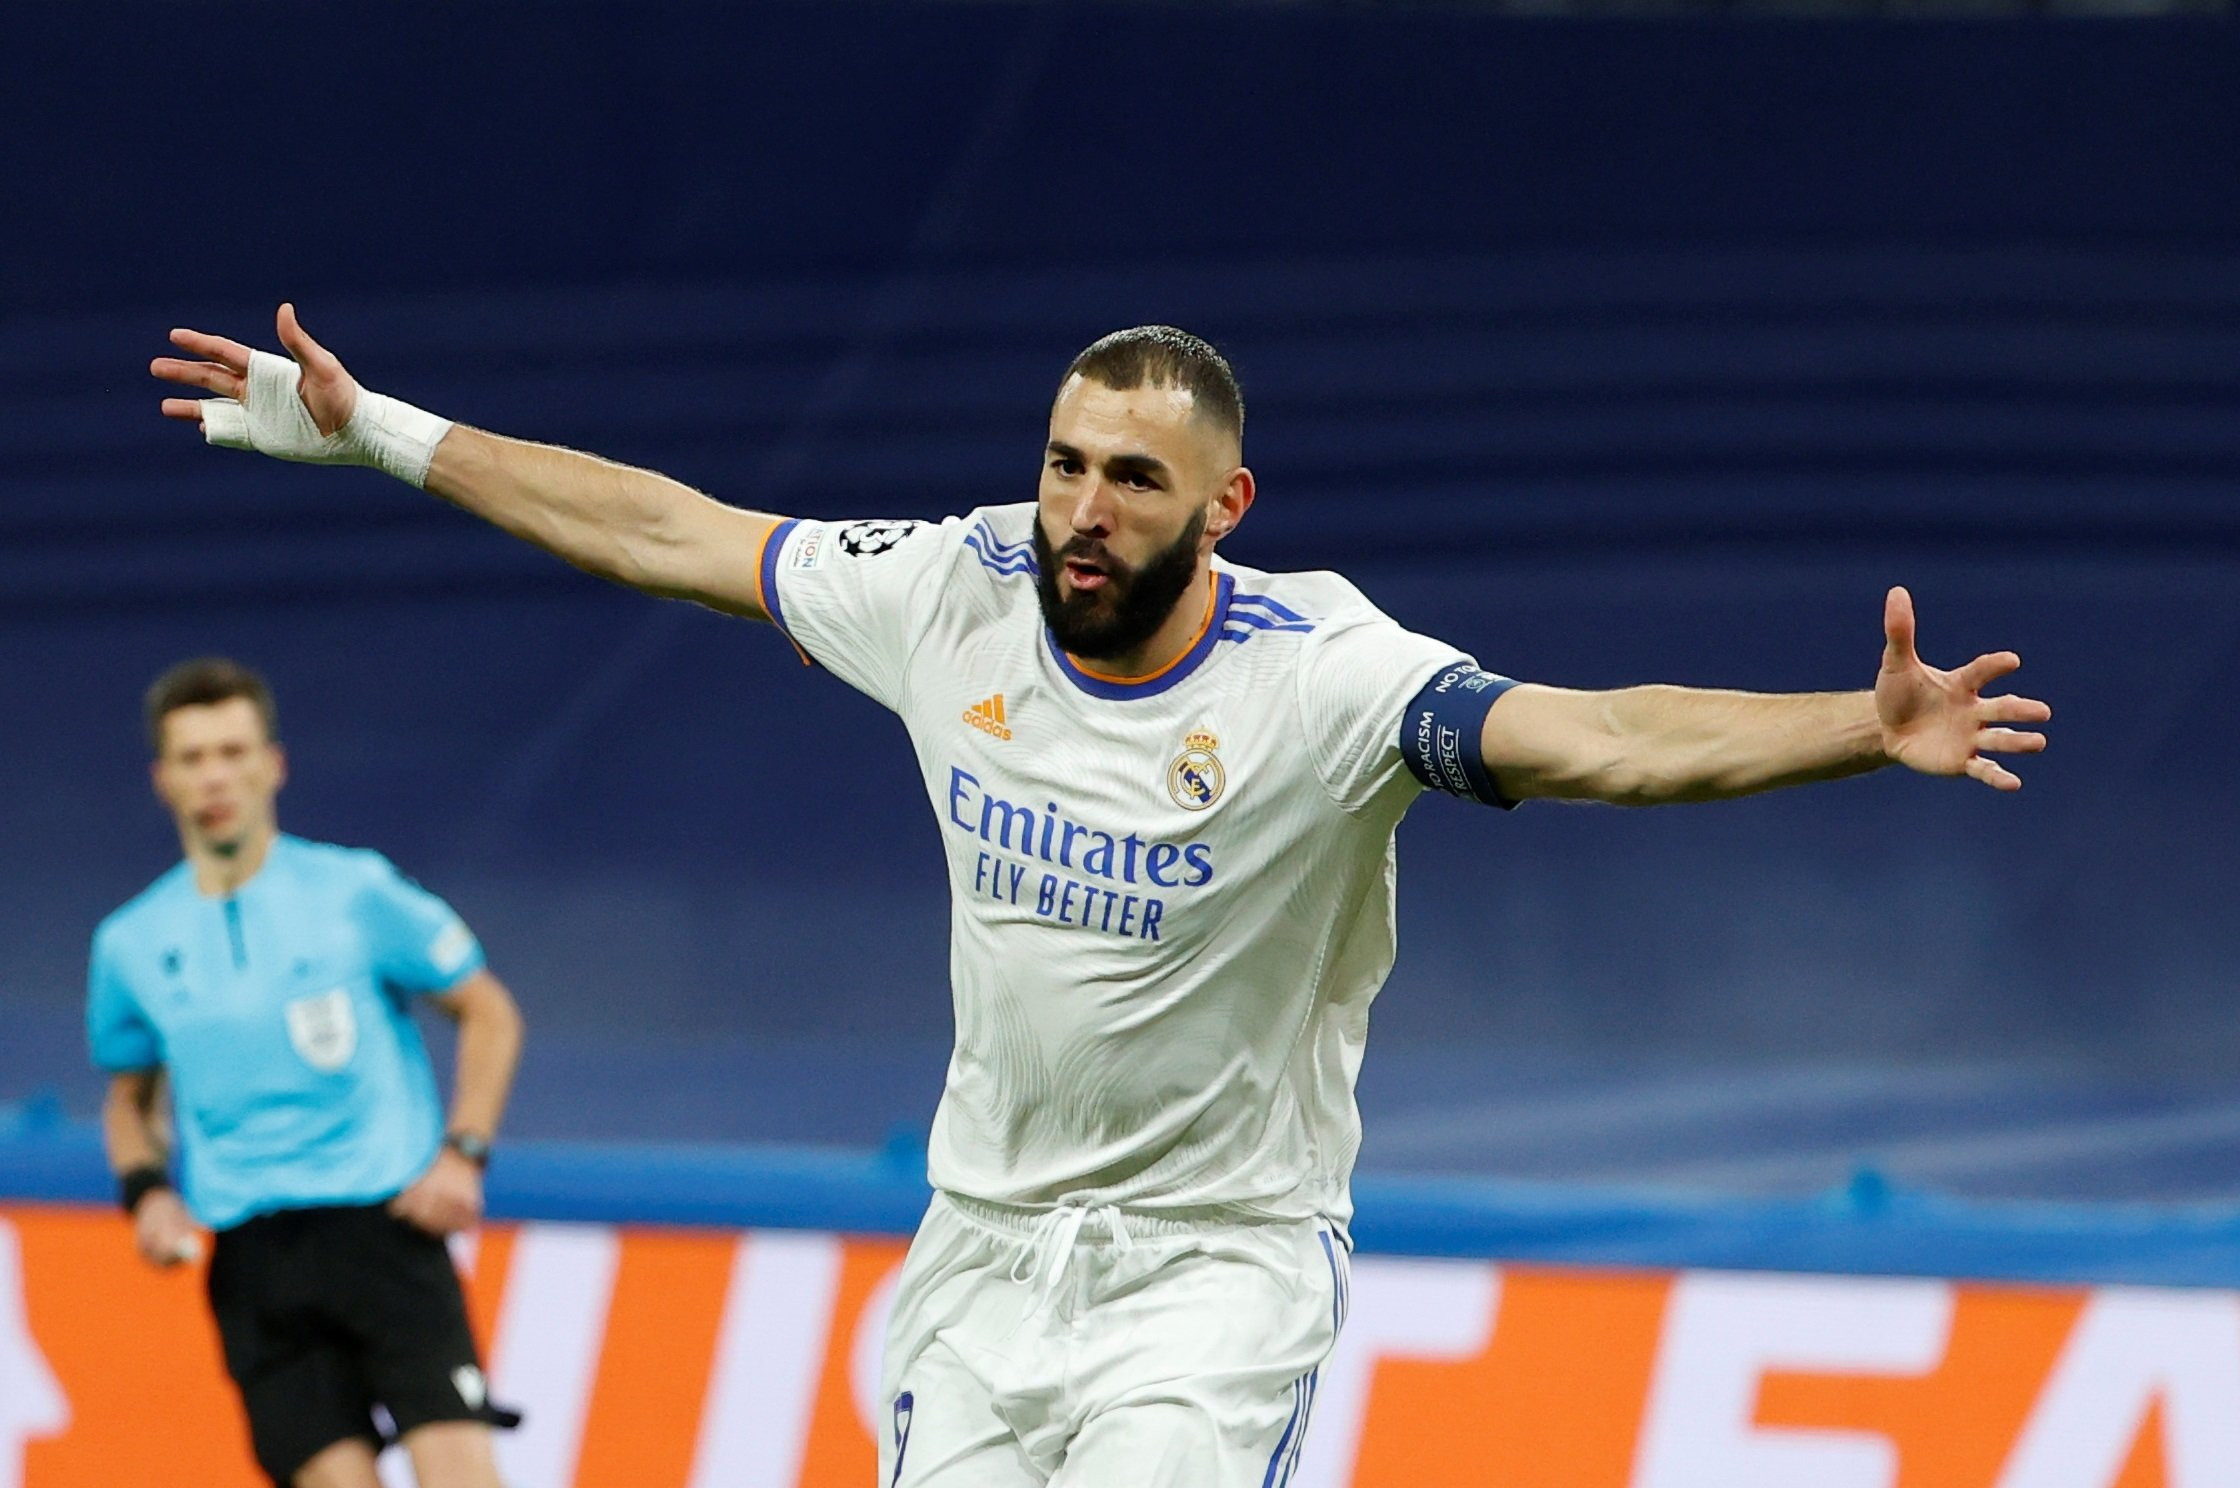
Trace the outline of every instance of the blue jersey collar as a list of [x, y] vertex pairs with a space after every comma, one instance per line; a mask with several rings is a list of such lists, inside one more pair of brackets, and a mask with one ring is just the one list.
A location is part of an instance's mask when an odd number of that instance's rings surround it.
[[1044, 630], [1046, 646], [1060, 673], [1083, 693], [1105, 700], [1128, 700], [1154, 696], [1169, 690], [1199, 668], [1216, 647], [1228, 615], [1235, 584], [1231, 575], [1216, 570], [1209, 609], [1193, 642], [1180, 656], [1158, 671], [1139, 678], [1122, 678], [1094, 672], [1079, 665], [1065, 653], [1046, 626]]

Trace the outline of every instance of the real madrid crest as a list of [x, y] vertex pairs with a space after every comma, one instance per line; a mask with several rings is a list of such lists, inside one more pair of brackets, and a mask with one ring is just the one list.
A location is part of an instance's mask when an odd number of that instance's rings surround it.
[[1221, 796], [1225, 783], [1225, 771], [1216, 752], [1219, 742], [1213, 734], [1200, 728], [1186, 736], [1183, 750], [1170, 766], [1168, 780], [1170, 795], [1179, 806], [1192, 811], [1205, 810]]

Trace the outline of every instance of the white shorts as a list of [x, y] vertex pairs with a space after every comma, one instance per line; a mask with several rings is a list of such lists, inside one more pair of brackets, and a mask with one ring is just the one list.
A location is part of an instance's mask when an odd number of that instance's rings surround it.
[[1324, 1222], [1198, 1223], [1070, 1206], [1038, 1214], [937, 1194], [910, 1248], [889, 1323], [881, 1381], [891, 1427], [881, 1434], [879, 1488], [1276, 1488], [1289, 1480], [1304, 1441], [1319, 1373], [1344, 1320], [1350, 1273], [1343, 1233]]

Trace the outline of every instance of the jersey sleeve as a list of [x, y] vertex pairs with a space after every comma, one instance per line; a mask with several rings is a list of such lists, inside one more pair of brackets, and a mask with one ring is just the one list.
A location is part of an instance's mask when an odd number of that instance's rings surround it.
[[411, 995], [444, 992], [487, 964], [478, 940], [449, 904], [412, 881], [380, 854], [370, 854], [369, 874], [358, 904], [372, 964], [383, 985]]
[[90, 958], [87, 1020], [90, 1058], [95, 1067], [114, 1074], [151, 1069], [163, 1064], [161, 1041], [122, 974], [106, 936], [97, 933]]
[[782, 523], [765, 545], [760, 564], [761, 593], [770, 618], [809, 659], [888, 708], [898, 708], [909, 656], [929, 625], [952, 552], [956, 519], [941, 524], [907, 520], [799, 521]]
[[1317, 773], [1332, 800], [1348, 813], [1359, 813], [1392, 791], [1410, 799], [1424, 787], [1408, 767], [1401, 748], [1402, 725], [1412, 701], [1442, 670], [1472, 663], [1471, 657], [1450, 644], [1407, 630], [1380, 614], [1348, 624], [1316, 630], [1301, 653], [1297, 679], [1305, 729]]

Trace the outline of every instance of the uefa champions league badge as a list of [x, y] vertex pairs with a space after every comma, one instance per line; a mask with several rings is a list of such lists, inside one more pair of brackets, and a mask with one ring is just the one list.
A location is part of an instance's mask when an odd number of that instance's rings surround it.
[[1182, 753], [1171, 763], [1168, 775], [1168, 786], [1172, 799], [1186, 810], [1197, 811], [1205, 809], [1219, 799], [1225, 784], [1225, 771], [1216, 753], [1219, 741], [1212, 733], [1200, 729], [1186, 736]]

